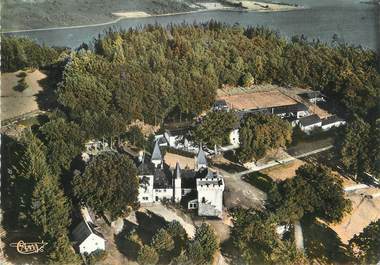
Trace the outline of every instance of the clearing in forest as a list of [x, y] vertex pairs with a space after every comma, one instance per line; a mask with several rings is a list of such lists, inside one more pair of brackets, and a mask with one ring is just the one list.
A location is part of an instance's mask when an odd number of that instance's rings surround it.
[[278, 86], [272, 85], [258, 85], [251, 88], [235, 87], [226, 87], [217, 91], [217, 99], [226, 101], [230, 108], [241, 110], [246, 110], [263, 108], [281, 106], [296, 104], [298, 102], [286, 95], [280, 91]]
[[20, 73], [24, 71], [19, 71], [11, 73], [3, 73], [1, 76], [1, 121], [13, 118], [28, 113], [39, 110], [38, 104], [36, 100], [36, 95], [44, 89], [40, 86], [40, 81], [48, 77], [43, 73], [38, 70], [32, 72], [26, 71], [25, 81], [28, 86], [23, 90], [18, 89], [17, 87], [19, 83], [22, 78]]

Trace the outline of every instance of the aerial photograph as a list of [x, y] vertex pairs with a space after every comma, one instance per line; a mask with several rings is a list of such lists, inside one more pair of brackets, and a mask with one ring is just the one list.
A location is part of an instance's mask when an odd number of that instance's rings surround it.
[[0, 195], [0, 265], [380, 265], [380, 0], [1, 0], [1, 65], [0, 138], [1, 154]]

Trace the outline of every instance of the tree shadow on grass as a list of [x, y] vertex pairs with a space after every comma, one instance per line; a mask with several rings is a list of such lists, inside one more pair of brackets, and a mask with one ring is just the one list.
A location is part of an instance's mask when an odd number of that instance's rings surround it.
[[53, 65], [46, 69], [42, 72], [47, 75], [47, 77], [38, 81], [38, 82], [42, 89], [36, 96], [36, 100], [39, 108], [41, 110], [47, 111], [58, 107], [59, 105], [57, 101], [57, 84], [62, 80], [63, 72], [63, 65]]
[[126, 220], [124, 220], [124, 228], [122, 232], [116, 235], [115, 236], [115, 242], [118, 250], [130, 260], [136, 260], [139, 251], [141, 246], [138, 241], [133, 240], [133, 234], [136, 230], [138, 226], [135, 224]]
[[246, 168], [242, 166], [236, 164], [232, 164], [216, 163], [214, 162], [212, 165], [225, 171], [229, 173], [235, 173], [240, 172], [246, 170]]
[[166, 227], [167, 223], [164, 218], [153, 213], [149, 211], [143, 212], [136, 211], [136, 217], [138, 225], [134, 223], [124, 220], [124, 227], [122, 232], [115, 236], [115, 240], [118, 250], [125, 255], [128, 259], [132, 260], [136, 260], [139, 251], [142, 245], [150, 244], [153, 237], [160, 228]]
[[267, 175], [257, 171], [249, 174], [242, 177], [244, 181], [245, 181], [259, 189], [267, 193], [268, 192], [270, 191], [275, 184], [275, 182], [268, 176]]
[[351, 257], [350, 259], [349, 253], [345, 244], [343, 244], [336, 232], [331, 229], [327, 225], [323, 224], [312, 218], [304, 218], [302, 221], [302, 226], [304, 238], [304, 243], [307, 254], [309, 258], [318, 260], [322, 262], [326, 262], [334, 264], [346, 264], [353, 261]]
[[145, 212], [147, 213], [140, 212], [136, 212], [136, 217], [139, 224], [137, 231], [140, 237], [144, 244], [150, 244], [152, 238], [155, 233], [160, 229], [166, 227], [167, 223], [165, 219], [162, 217], [157, 215], [150, 211]]

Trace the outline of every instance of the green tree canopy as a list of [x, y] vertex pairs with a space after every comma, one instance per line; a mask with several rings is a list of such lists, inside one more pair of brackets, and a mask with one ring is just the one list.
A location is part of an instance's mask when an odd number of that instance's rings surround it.
[[73, 181], [73, 187], [75, 196], [93, 209], [98, 213], [109, 212], [112, 218], [118, 217], [127, 211], [130, 207], [135, 208], [138, 204], [137, 200], [139, 183], [137, 175], [137, 171], [133, 161], [126, 156], [117, 153], [107, 152], [94, 157], [88, 164], [83, 174], [75, 175]]
[[373, 155], [369, 156], [372, 157], [371, 164], [371, 170], [378, 179], [380, 180], [380, 137], [378, 137], [380, 134], [380, 118], [378, 119], [377, 119], [374, 126], [373, 126], [371, 135], [372, 135], [371, 139], [369, 143], [371, 147], [371, 151]]
[[70, 215], [70, 205], [69, 201], [65, 196], [59, 184], [57, 176], [53, 175], [47, 163], [44, 151], [45, 149], [41, 141], [28, 130], [23, 137], [22, 141], [25, 146], [25, 161], [20, 161], [21, 165], [19, 173], [24, 177], [28, 176], [30, 181], [30, 188], [33, 190], [28, 201], [29, 212], [29, 216], [34, 225], [41, 234], [43, 238], [48, 244], [46, 254], [49, 263], [54, 264], [80, 264], [80, 260], [75, 254], [68, 238], [68, 228], [71, 222]]
[[[71, 118], [83, 117], [86, 110], [92, 115], [102, 110], [107, 115], [119, 113], [125, 123], [138, 119], [153, 124], [160, 124], [165, 117], [175, 109], [187, 114], [197, 115], [208, 109], [215, 99], [217, 89], [226, 84], [235, 86], [240, 84], [249, 86], [253, 83], [273, 83], [311, 88], [322, 91], [332, 100], [343, 106], [350, 118], [355, 114], [366, 119], [370, 116], [380, 97], [380, 74], [376, 68], [377, 56], [373, 51], [341, 45], [333, 46], [317, 41], [310, 42], [301, 37], [287, 41], [274, 32], [261, 27], [239, 28], [211, 22], [203, 26], [183, 25], [175, 25], [165, 28], [157, 25], [144, 28], [118, 32], [110, 31], [94, 41], [94, 49], [72, 55], [70, 63], [66, 65], [62, 82], [58, 91], [58, 101]], [[250, 152], [241, 152], [251, 159]]]
[[376, 221], [372, 222], [359, 234], [354, 236], [349, 242], [350, 247], [352, 248], [357, 257], [359, 261], [363, 262], [365, 264], [377, 264], [380, 260], [380, 218]]
[[173, 238], [168, 231], [162, 228], [163, 229], [158, 230], [158, 231], [154, 236], [152, 240], [152, 247], [159, 253], [169, 252], [170, 251], [174, 249], [175, 243], [173, 239]]
[[49, 164], [56, 174], [60, 173], [62, 169], [67, 170], [69, 169], [72, 159], [78, 155], [83, 151], [84, 147], [84, 134], [81, 130], [78, 124], [71, 122], [66, 122], [64, 118], [55, 118], [44, 124], [40, 129], [42, 136], [44, 142], [47, 147], [47, 156]]
[[276, 230], [278, 223], [278, 219], [275, 215], [264, 212], [258, 212], [252, 209], [235, 208], [232, 212], [234, 226], [231, 231], [231, 237], [240, 257], [243, 260], [244, 264], [271, 264], [275, 265], [279, 264], [284, 265], [290, 265], [295, 264], [300, 265], [309, 263], [305, 256], [295, 248], [294, 242], [281, 239]]
[[291, 141], [292, 131], [291, 125], [287, 122], [276, 116], [264, 114], [248, 114], [242, 123], [239, 133], [240, 147], [238, 151], [238, 156], [240, 160], [244, 162], [263, 157], [268, 150], [286, 146]]
[[153, 265], [157, 264], [159, 260], [159, 256], [155, 249], [154, 248], [147, 245], [144, 245], [140, 250], [138, 254], [137, 261], [140, 265]]
[[2, 59], [1, 70], [3, 72], [10, 72], [15, 71], [29, 67], [39, 68], [40, 67], [55, 63], [58, 59], [62, 51], [63, 50], [42, 46], [39, 45], [30, 39], [26, 38], [12, 37], [3, 36], [1, 43], [1, 55]]
[[196, 230], [194, 238], [189, 244], [188, 251], [188, 256], [194, 264], [203, 264], [212, 262], [213, 259], [216, 252], [219, 248], [219, 240], [216, 235], [214, 229], [210, 225], [206, 223], [202, 223], [201, 225], [196, 227]]
[[179, 255], [185, 250], [187, 242], [188, 242], [188, 236], [186, 231], [183, 227], [178, 221], [174, 220], [173, 221], [169, 223], [166, 227], [167, 232], [171, 235], [174, 241], [175, 247], [173, 251], [175, 254]]
[[140, 148], [144, 148], [146, 145], [146, 140], [141, 130], [138, 126], [133, 126], [131, 127], [130, 127], [126, 134], [128, 141], [134, 145]]
[[217, 111], [219, 112], [208, 112], [207, 114], [197, 126], [194, 131], [194, 137], [197, 142], [203, 143], [212, 148], [216, 145], [216, 146], [220, 146], [224, 145], [229, 144], [229, 135], [232, 130], [237, 126], [238, 120], [237, 115], [233, 112]]
[[329, 168], [321, 165], [306, 164], [302, 166], [296, 171], [296, 175], [293, 179], [289, 179], [281, 182], [270, 191], [268, 195], [268, 208], [277, 212], [278, 216], [282, 217], [284, 221], [290, 221], [299, 220], [303, 215], [308, 213], [321, 218], [329, 222], [338, 222], [343, 218], [345, 214], [351, 210], [351, 200], [345, 199], [342, 182], [338, 177], [334, 176]]
[[346, 170], [356, 175], [357, 174], [364, 171], [368, 171], [370, 164], [369, 152], [370, 152], [368, 145], [370, 141], [370, 125], [360, 118], [356, 117], [352, 122], [348, 124], [344, 131], [341, 141], [339, 149], [343, 164]]

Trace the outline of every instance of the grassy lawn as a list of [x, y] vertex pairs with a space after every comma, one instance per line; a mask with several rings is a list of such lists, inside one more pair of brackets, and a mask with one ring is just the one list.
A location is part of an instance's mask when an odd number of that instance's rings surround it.
[[260, 172], [254, 172], [247, 175], [243, 176], [243, 179], [250, 184], [265, 192], [269, 192], [271, 189], [275, 184], [275, 182], [268, 176]]

